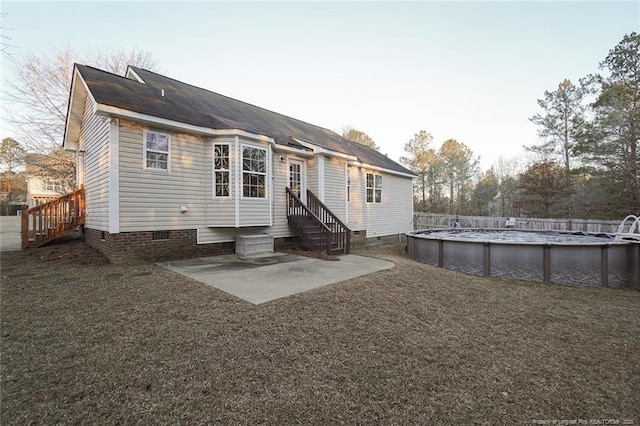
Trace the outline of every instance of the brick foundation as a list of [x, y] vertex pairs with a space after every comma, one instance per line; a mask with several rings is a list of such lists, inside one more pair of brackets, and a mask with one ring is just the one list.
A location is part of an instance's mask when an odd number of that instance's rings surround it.
[[365, 246], [370, 246], [387, 244], [402, 243], [406, 244], [407, 240], [406, 235], [402, 232], [399, 237], [398, 234], [382, 236], [375, 236], [367, 238], [366, 231], [360, 231], [360, 235], [356, 236], [352, 235], [352, 245], [364, 247]]
[[[229, 242], [205, 244], [197, 244], [197, 233], [196, 229], [188, 230], [181, 230], [163, 231], [164, 235], [155, 235], [165, 239], [154, 239], [154, 231], [127, 232], [115, 234], [92, 229], [85, 229], [85, 240], [88, 245], [101, 251], [114, 264], [145, 262], [156, 262], [218, 255], [231, 254], [235, 253], [235, 242]], [[351, 243], [355, 246], [364, 246], [398, 242], [398, 235], [367, 238], [366, 231], [362, 230], [357, 233], [352, 232]], [[274, 239], [274, 246], [276, 250], [301, 246], [301, 241], [299, 237], [283, 237]], [[406, 242], [406, 237], [402, 233], [401, 241]]]
[[289, 249], [301, 246], [302, 242], [301, 238], [297, 236], [293, 236], [291, 237], [284, 237], [274, 238], [274, 248], [276, 251], [282, 249]]
[[174, 230], [165, 232], [169, 239], [153, 240], [154, 231], [129, 232], [113, 234], [92, 229], [85, 229], [85, 240], [88, 245], [97, 249], [104, 253], [111, 262], [117, 264], [143, 262], [154, 262], [228, 254], [233, 254], [235, 250], [235, 243], [231, 242], [204, 244], [197, 244], [197, 233], [196, 229], [188, 230]]
[[351, 233], [351, 246], [355, 245], [360, 246], [366, 244], [366, 230], [352, 230]]

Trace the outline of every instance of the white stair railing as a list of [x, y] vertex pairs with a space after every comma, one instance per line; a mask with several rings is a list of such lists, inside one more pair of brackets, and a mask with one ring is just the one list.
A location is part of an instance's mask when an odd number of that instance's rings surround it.
[[628, 215], [621, 223], [616, 233], [615, 241], [629, 241], [640, 242], [640, 216]]

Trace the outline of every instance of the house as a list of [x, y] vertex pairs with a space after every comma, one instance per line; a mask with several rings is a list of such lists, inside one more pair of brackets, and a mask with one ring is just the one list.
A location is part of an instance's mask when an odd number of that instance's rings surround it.
[[233, 252], [238, 236], [267, 236], [281, 245], [298, 236], [321, 249], [348, 252], [349, 239], [336, 243], [337, 233], [364, 239], [398, 235], [412, 229], [412, 172], [376, 150], [347, 140], [329, 130], [130, 65], [124, 77], [76, 63], [74, 68], [64, 140], [65, 149], [76, 152], [77, 186], [83, 186], [86, 206], [84, 221], [87, 243], [101, 250], [114, 262], [136, 259], [155, 260]]
[[64, 183], [58, 178], [54, 176], [47, 176], [46, 170], [49, 159], [47, 155], [35, 153], [27, 153], [25, 156], [25, 170], [27, 185], [27, 193], [26, 198], [28, 209], [40, 205], [56, 199], [66, 193], [68, 189]]

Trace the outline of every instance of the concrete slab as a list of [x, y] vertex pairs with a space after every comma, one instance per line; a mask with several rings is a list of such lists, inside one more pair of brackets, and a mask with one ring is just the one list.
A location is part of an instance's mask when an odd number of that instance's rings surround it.
[[283, 253], [268, 253], [249, 256], [228, 255], [158, 263], [159, 265], [209, 285], [254, 304], [259, 304], [338, 282], [390, 268], [396, 265], [388, 261], [355, 255], [342, 255], [339, 261], [329, 261]]
[[0, 251], [17, 251], [21, 250], [21, 216], [0, 216]]

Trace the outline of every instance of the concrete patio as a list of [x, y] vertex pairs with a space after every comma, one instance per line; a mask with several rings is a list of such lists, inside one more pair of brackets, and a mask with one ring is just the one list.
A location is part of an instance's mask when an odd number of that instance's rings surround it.
[[339, 282], [391, 268], [396, 265], [390, 262], [373, 258], [354, 255], [344, 255], [339, 257], [340, 261], [330, 261], [284, 253], [266, 253], [249, 256], [228, 255], [158, 263], [159, 265], [209, 285], [254, 304], [259, 304]]

